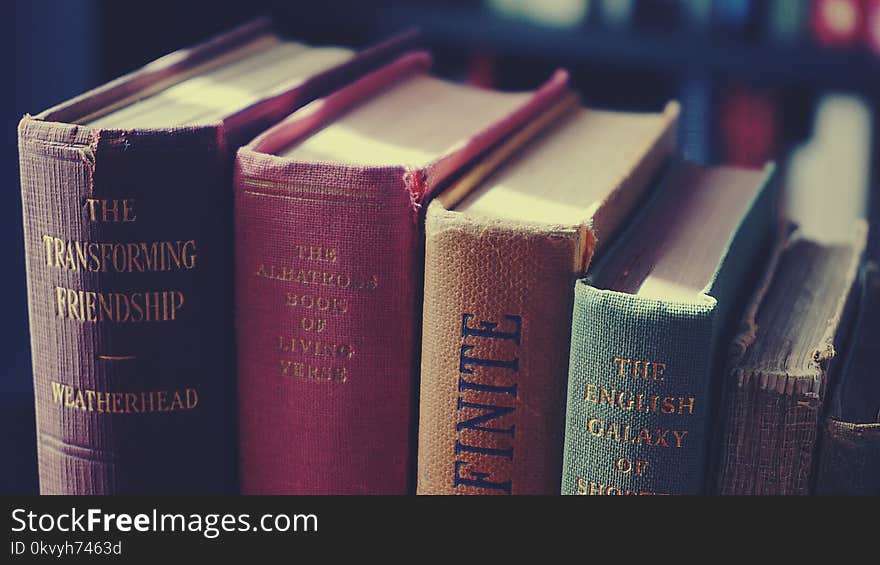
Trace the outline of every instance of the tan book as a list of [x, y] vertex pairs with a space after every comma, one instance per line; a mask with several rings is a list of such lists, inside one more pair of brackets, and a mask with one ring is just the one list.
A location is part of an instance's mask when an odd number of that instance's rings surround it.
[[849, 242], [821, 243], [797, 232], [784, 241], [767, 271], [764, 280], [743, 317], [741, 332], [734, 342], [725, 378], [719, 415], [717, 492], [727, 495], [796, 495], [809, 494], [813, 478], [818, 435], [829, 394], [840, 376], [842, 351], [851, 328], [857, 293], [857, 276], [865, 247], [867, 230], [864, 221], [857, 221]]
[[679, 105], [671, 102], [662, 113], [624, 113], [572, 108], [513, 156], [504, 145], [431, 203], [426, 214], [426, 251], [417, 486], [418, 494], [558, 494], [560, 486], [564, 413], [574, 280], [585, 273], [594, 253], [602, 251], [641, 202], [675, 149]]

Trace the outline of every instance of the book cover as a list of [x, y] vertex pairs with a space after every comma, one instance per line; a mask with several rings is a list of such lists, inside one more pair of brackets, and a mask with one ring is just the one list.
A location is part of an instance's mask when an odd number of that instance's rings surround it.
[[[770, 164], [762, 173], [724, 167], [714, 168], [682, 163], [673, 168], [622, 237], [586, 277], [575, 284], [561, 493], [590, 495], [695, 494], [703, 493], [712, 409], [719, 354], [738, 319], [738, 311], [755, 277], [754, 268], [762, 262], [762, 250], [771, 242], [776, 223], [774, 168]], [[685, 284], [679, 273], [695, 269], [698, 275]]]
[[562, 435], [573, 281], [587, 269], [595, 250], [604, 248], [636, 207], [675, 148], [679, 106], [671, 102], [662, 113], [625, 113], [573, 108], [485, 179], [473, 184], [468, 177], [433, 200], [427, 211], [417, 494], [558, 494], [561, 463]]
[[880, 384], [873, 366], [880, 347], [880, 268], [875, 261], [868, 261], [863, 266], [860, 279], [861, 291], [853, 332], [847, 339], [844, 365], [836, 382], [831, 384], [828, 409], [823, 416], [819, 435], [818, 462], [813, 493], [823, 495], [880, 495]]
[[726, 495], [801, 495], [810, 493], [821, 418], [827, 408], [828, 391], [835, 383], [840, 370], [840, 353], [851, 330], [857, 292], [857, 276], [865, 246], [866, 226], [859, 222], [849, 242], [831, 244], [819, 242], [794, 232], [777, 254], [743, 318], [741, 332], [734, 341], [724, 379], [724, 391], [719, 417], [717, 492]]
[[[161, 127], [102, 126], [116, 113], [151, 107], [153, 98], [223, 61], [280, 44], [266, 20], [259, 20], [203, 44], [171, 54], [121, 78], [20, 122], [18, 134], [41, 493], [50, 494], [230, 493], [236, 490], [233, 321], [232, 317], [232, 223], [231, 154], [235, 146], [261, 128], [308, 101], [378, 65], [412, 38], [400, 37], [354, 57], [345, 50], [334, 50], [305, 76], [275, 77], [286, 83], [237, 107], [234, 101], [215, 119], [189, 121]], [[309, 52], [305, 46], [293, 45], [294, 51]]]
[[430, 56], [414, 52], [297, 112], [240, 150], [236, 163], [236, 328], [238, 337], [240, 450], [243, 490], [247, 493], [344, 494], [404, 494], [412, 491], [413, 462], [423, 243], [419, 209], [442, 183], [567, 93], [567, 75], [560, 71], [535, 92], [498, 93], [450, 83], [428, 76]]

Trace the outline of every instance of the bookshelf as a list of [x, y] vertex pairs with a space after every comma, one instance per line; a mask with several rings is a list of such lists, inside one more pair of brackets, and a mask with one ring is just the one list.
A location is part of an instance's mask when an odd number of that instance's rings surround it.
[[374, 17], [372, 28], [378, 37], [409, 25], [420, 26], [429, 45], [441, 47], [489, 49], [505, 56], [546, 59], [561, 64], [576, 64], [587, 61], [681, 74], [701, 73], [719, 79], [733, 78], [770, 85], [798, 83], [821, 90], [852, 90], [876, 97], [880, 94], [880, 57], [863, 50], [825, 49], [805, 43], [787, 45], [767, 41], [757, 42], [733, 39], [720, 34], [704, 35], [687, 31], [672, 32], [604, 29], [598, 25], [589, 23], [574, 29], [561, 29], [509, 19], [492, 14], [478, 4], [469, 6], [436, 3], [395, 1], [383, 3], [385, 7], [369, 11]]

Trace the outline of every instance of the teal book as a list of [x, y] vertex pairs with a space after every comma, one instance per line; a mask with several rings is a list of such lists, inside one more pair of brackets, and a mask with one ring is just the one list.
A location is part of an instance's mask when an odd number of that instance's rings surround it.
[[760, 170], [725, 167], [706, 167], [681, 161], [672, 164], [649, 200], [586, 277], [575, 283], [562, 482], [562, 494], [605, 495], [630, 494], [702, 494], [715, 393], [721, 353], [734, 334], [740, 314], [762, 272], [777, 233], [775, 169], [772, 164]]

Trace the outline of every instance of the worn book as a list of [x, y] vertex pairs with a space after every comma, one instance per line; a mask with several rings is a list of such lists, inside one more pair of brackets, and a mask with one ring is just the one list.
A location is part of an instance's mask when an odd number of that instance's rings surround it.
[[604, 250], [625, 224], [675, 150], [679, 104], [672, 102], [660, 113], [627, 113], [587, 109], [576, 104], [560, 114], [535, 137], [514, 153], [500, 147], [493, 171], [477, 170], [454, 183], [429, 205], [425, 225], [426, 243], [417, 482], [417, 494], [559, 494], [563, 423], [573, 282], [587, 270], [594, 252]]
[[20, 122], [18, 134], [41, 493], [52, 494], [197, 493], [236, 491], [233, 324], [232, 319], [232, 156], [235, 147], [296, 108], [369, 71], [403, 50], [412, 37], [404, 35], [356, 55], [350, 49], [311, 47], [281, 38], [261, 19], [195, 47], [177, 51], [134, 72]]
[[830, 388], [839, 372], [857, 294], [857, 276], [866, 241], [866, 225], [858, 223], [850, 241], [838, 244], [824, 244], [795, 232], [784, 242], [745, 314], [740, 334], [734, 340], [725, 380], [718, 433], [719, 454], [716, 491], [726, 495], [809, 495], [813, 474], [820, 424]]
[[672, 164], [652, 198], [627, 225], [627, 231], [598, 262], [590, 274], [575, 284], [561, 493], [588, 495], [698, 494], [703, 492], [713, 401], [718, 380], [719, 355], [735, 329], [745, 302], [759, 276], [765, 253], [773, 241], [776, 227], [774, 167], [770, 164], [763, 170], [702, 166], [682, 161]]
[[850, 337], [841, 371], [830, 387], [828, 409], [823, 418], [819, 434], [817, 473], [813, 492], [817, 494], [856, 495], [880, 495], [880, 379], [877, 374], [876, 361], [880, 355], [880, 268], [876, 262], [870, 261], [863, 266], [861, 278], [861, 290], [855, 326]]
[[412, 484], [423, 243], [420, 221], [422, 206], [446, 181], [472, 165], [480, 156], [568, 97], [567, 74], [561, 70], [534, 92], [497, 92], [446, 81], [429, 75], [430, 56], [414, 52], [295, 113], [238, 151], [235, 174], [236, 262], [236, 319], [239, 377], [239, 438], [242, 486], [244, 493], [353, 494], [404, 494], [412, 491]]

